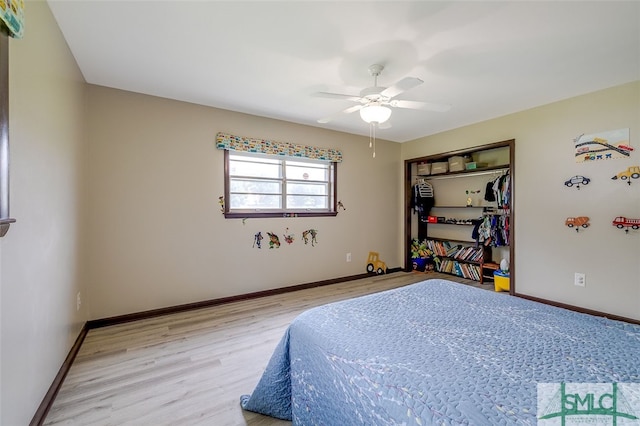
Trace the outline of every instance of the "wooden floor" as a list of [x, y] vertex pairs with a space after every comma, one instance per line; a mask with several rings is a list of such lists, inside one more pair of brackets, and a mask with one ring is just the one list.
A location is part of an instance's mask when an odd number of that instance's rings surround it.
[[254, 425], [288, 425], [292, 423], [241, 410], [239, 403], [240, 395], [251, 393], [288, 324], [300, 313], [314, 306], [407, 285], [431, 278], [443, 278], [490, 289], [492, 284], [480, 285], [474, 282], [436, 273], [423, 274], [398, 272], [391, 274], [233, 303], [145, 320], [90, 330], [45, 421], [45, 425]]

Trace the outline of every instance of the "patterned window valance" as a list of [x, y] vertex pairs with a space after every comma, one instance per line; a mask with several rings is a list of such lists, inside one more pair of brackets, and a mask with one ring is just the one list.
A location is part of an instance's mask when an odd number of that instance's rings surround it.
[[237, 136], [226, 133], [218, 132], [216, 139], [216, 144], [218, 149], [260, 153], [294, 157], [299, 157], [336, 162], [342, 162], [342, 154], [340, 150], [329, 148], [325, 148], [282, 142]]
[[23, 34], [24, 20], [24, 4], [23, 0], [0, 0], [0, 18], [9, 30], [9, 36], [16, 38], [22, 38]]

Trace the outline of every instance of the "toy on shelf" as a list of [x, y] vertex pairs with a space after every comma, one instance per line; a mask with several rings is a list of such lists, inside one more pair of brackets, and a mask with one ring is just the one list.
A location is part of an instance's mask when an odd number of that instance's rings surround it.
[[631, 179], [636, 179], [640, 178], [640, 166], [632, 166], [610, 178], [613, 180], [619, 179], [628, 183], [628, 185], [631, 185]]
[[577, 175], [570, 178], [564, 182], [564, 186], [571, 187], [575, 185], [578, 190], [580, 189], [580, 184], [585, 185], [589, 184], [591, 179], [580, 175]]
[[379, 252], [369, 252], [366, 269], [369, 274], [374, 272], [379, 275], [386, 273], [387, 268], [386, 263], [379, 259]]
[[575, 227], [576, 232], [579, 232], [580, 227], [584, 228], [588, 228], [591, 224], [589, 222], [590, 218], [585, 216], [580, 216], [578, 217], [570, 217], [566, 218], [565, 223], [565, 225], [569, 228], [573, 228]]
[[612, 220], [612, 225], [617, 227], [619, 229], [625, 229], [625, 233], [629, 233], [629, 228], [636, 230], [640, 228], [640, 219], [632, 219], [620, 216]]
[[417, 239], [412, 239], [411, 252], [412, 266], [413, 270], [419, 271], [421, 272], [433, 270], [434, 266], [433, 253], [427, 246], [426, 241], [420, 241]]
[[[479, 194], [482, 192], [479, 189], [477, 190], [467, 190], [464, 192], [468, 195]], [[473, 207], [472, 197], [467, 197], [466, 204], [467, 207]]]
[[502, 258], [500, 262], [500, 270], [504, 272], [509, 272], [509, 268], [510, 264], [508, 260], [506, 258]]

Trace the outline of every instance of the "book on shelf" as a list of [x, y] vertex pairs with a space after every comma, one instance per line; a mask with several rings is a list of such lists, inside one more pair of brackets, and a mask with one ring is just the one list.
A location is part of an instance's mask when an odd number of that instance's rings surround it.
[[490, 260], [491, 256], [490, 247], [477, 246], [470, 242], [466, 243], [452, 241], [431, 239], [427, 238], [423, 243], [435, 256], [436, 260], [434, 268], [436, 271], [456, 275], [468, 279], [478, 281], [482, 281], [482, 271], [481, 264], [486, 260]]
[[451, 274], [471, 280], [480, 281], [481, 277], [480, 278], [481, 271], [480, 266], [466, 263], [462, 263], [451, 259], [444, 259], [437, 265], [436, 270], [440, 272]]
[[484, 252], [483, 247], [466, 246], [448, 241], [440, 241], [427, 239], [426, 242], [427, 247], [435, 254], [442, 257], [450, 257], [458, 260], [476, 262], [480, 263], [482, 261]]
[[466, 246], [461, 248], [455, 253], [451, 257], [461, 260], [465, 261], [480, 262], [483, 256], [483, 252], [482, 248], [478, 248], [470, 246]]

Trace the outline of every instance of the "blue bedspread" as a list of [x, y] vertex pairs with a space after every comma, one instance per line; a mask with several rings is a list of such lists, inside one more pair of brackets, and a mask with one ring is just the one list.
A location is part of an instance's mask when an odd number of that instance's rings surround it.
[[303, 313], [292, 322], [275, 351], [262, 377], [251, 396], [241, 396], [241, 404], [244, 409], [290, 420], [297, 425], [427, 425], [431, 424], [504, 425], [536, 423], [537, 383], [640, 382], [640, 326], [582, 314], [526, 300], [442, 280], [429, 280], [410, 286], [318, 307]]

